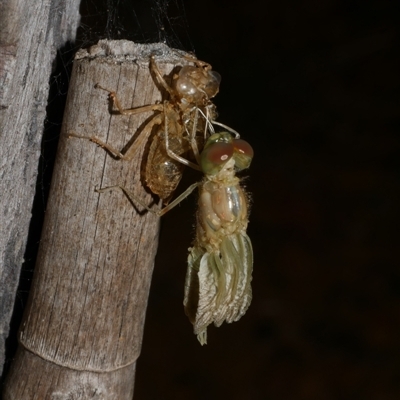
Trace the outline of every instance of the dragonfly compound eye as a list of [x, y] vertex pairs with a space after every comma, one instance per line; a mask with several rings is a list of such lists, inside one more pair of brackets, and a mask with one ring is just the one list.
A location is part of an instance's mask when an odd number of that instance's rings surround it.
[[206, 146], [201, 155], [201, 167], [203, 172], [208, 175], [214, 175], [218, 173], [223, 167], [233, 156], [234, 150], [232, 143], [220, 142], [216, 142]]
[[240, 171], [249, 167], [251, 162], [254, 155], [253, 149], [249, 143], [244, 140], [240, 139], [234, 139], [232, 143], [233, 144], [234, 152], [235, 165], [236, 169]]

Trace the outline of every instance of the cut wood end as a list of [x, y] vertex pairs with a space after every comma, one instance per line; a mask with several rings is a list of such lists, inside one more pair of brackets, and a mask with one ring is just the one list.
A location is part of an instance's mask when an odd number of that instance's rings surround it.
[[148, 67], [149, 59], [151, 55], [155, 56], [158, 63], [181, 64], [190, 64], [189, 59], [193, 57], [192, 55], [181, 50], [172, 49], [163, 43], [141, 44], [126, 40], [100, 40], [98, 43], [86, 49], [82, 49], [78, 51], [75, 57], [75, 60], [80, 60], [86, 58], [93, 59], [103, 57], [111, 58], [115, 61], [124, 61], [131, 60], [135, 61], [138, 65]]

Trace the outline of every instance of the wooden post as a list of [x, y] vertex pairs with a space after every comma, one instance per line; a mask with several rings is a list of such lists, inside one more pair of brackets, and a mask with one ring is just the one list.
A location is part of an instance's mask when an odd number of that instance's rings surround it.
[[147, 204], [154, 204], [154, 196], [144, 188], [142, 177], [144, 146], [133, 161], [114, 160], [104, 149], [89, 141], [67, 136], [72, 132], [84, 136], [95, 136], [122, 150], [153, 116], [153, 112], [130, 116], [111, 114], [106, 91], [94, 88], [96, 84], [116, 91], [123, 107], [130, 108], [153, 103], [161, 99], [160, 91], [155, 85], [148, 68], [149, 55], [155, 54], [157, 63], [165, 74], [182, 61], [178, 55], [163, 44], [141, 45], [126, 41], [102, 41], [86, 51], [80, 51], [75, 59], [58, 152], [31, 294], [20, 332], [20, 347], [5, 386], [4, 399], [10, 400], [39, 399], [132, 399], [135, 365], [140, 352], [148, 294], [158, 238], [159, 218], [150, 212], [138, 212], [142, 207], [135, 208], [120, 190], [98, 194], [94, 188], [120, 184], [127, 187]]
[[49, 81], [57, 50], [64, 46], [69, 41], [74, 42], [80, 18], [79, 13], [79, 0], [49, 0], [45, 1], [1, 0], [0, 5], [0, 376], [2, 371], [4, 360], [4, 344], [9, 332], [9, 327], [26, 246], [38, 171], [38, 163], [41, 152], [41, 143], [49, 89]]

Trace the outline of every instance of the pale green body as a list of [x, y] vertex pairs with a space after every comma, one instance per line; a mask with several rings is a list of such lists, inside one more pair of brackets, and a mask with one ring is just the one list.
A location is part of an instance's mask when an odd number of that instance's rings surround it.
[[253, 261], [253, 253], [250, 239], [246, 233], [248, 221], [248, 210], [246, 196], [235, 174], [234, 168], [235, 162], [233, 157], [216, 175], [206, 175], [199, 189], [199, 206], [197, 218], [196, 238], [189, 254], [184, 299], [185, 311], [194, 326], [194, 331], [202, 345], [207, 342], [207, 326], [213, 323], [218, 327], [225, 321], [229, 323], [240, 319], [249, 306], [252, 298], [251, 284]]

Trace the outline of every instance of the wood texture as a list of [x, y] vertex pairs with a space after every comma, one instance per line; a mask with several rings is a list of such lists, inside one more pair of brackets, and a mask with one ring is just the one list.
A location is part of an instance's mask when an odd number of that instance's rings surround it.
[[63, 46], [68, 41], [74, 41], [79, 21], [79, 0], [26, 1], [22, 0], [0, 0], [0, 7], [0, 374], [4, 363], [4, 344], [9, 332], [9, 326], [27, 239], [36, 182], [41, 141], [49, 88], [49, 80], [57, 49]]
[[[5, 398], [44, 400], [49, 400], [108, 399], [112, 400], [123, 399], [132, 399], [133, 393], [133, 379], [135, 372], [136, 363], [128, 365], [124, 368], [106, 373], [88, 372], [77, 371], [66, 368], [44, 360], [29, 352], [20, 349], [18, 352], [8, 379], [9, 381], [18, 382], [18, 385], [12, 393], [5, 394]], [[33, 374], [37, 380], [34, 383], [31, 376], [26, 374], [26, 371], [35, 371], [40, 370], [41, 374]], [[121, 382], [129, 382], [129, 390], [126, 385], [121, 385]], [[25, 351], [22, 356], [20, 351]]]
[[141, 131], [155, 113], [151, 112], [130, 116], [111, 114], [107, 92], [96, 88], [96, 84], [115, 90], [124, 107], [135, 107], [161, 100], [161, 93], [151, 77], [148, 64], [150, 54], [155, 54], [157, 64], [164, 73], [170, 72], [176, 64], [183, 63], [179, 56], [162, 44], [139, 45], [126, 41], [103, 41], [86, 51], [80, 51], [75, 60], [52, 184], [30, 299], [20, 334], [21, 348], [13, 365], [5, 392], [5, 399], [45, 399], [49, 398], [100, 399], [128, 399], [132, 398], [135, 364], [140, 352], [147, 300], [158, 238], [159, 217], [134, 207], [120, 190], [98, 194], [94, 188], [120, 184], [127, 187], [147, 204], [157, 205], [151, 193], [144, 188], [142, 174], [147, 143], [132, 161], [116, 160], [102, 148], [90, 141], [67, 136], [71, 132], [88, 137], [95, 136], [121, 150], [134, 138], [137, 130]]

